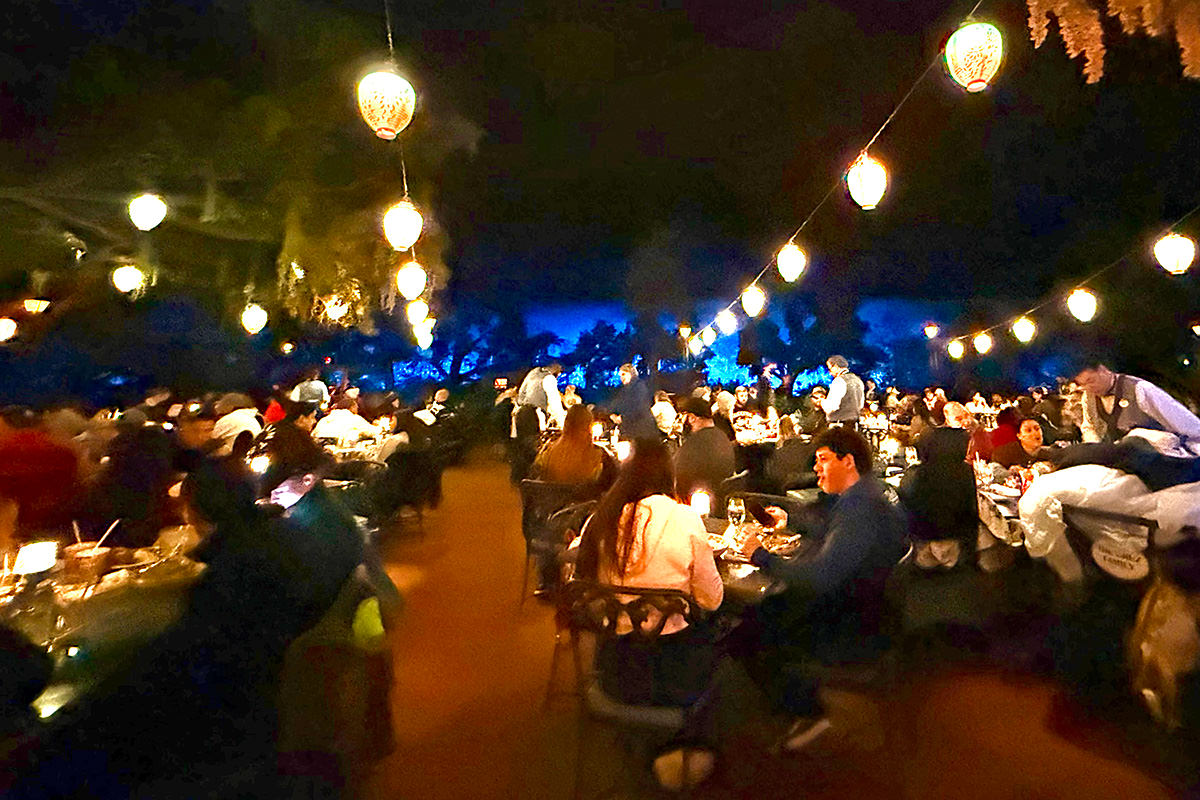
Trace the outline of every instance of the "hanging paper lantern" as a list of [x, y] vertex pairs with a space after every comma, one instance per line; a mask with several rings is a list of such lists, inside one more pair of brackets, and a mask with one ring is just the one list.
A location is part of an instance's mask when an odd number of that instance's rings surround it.
[[146, 276], [137, 266], [127, 264], [114, 269], [111, 274], [111, 282], [118, 291], [127, 294], [139, 291], [145, 286]]
[[683, 339], [687, 339], [691, 335], [692, 329], [691, 325], [685, 322], [680, 324], [678, 330], [679, 336]]
[[400, 269], [396, 275], [396, 283], [397, 289], [406, 300], [414, 300], [424, 292], [427, 282], [427, 274], [420, 264], [415, 261], [411, 261]]
[[976, 351], [981, 355], [989, 352], [993, 346], [993, 338], [986, 332], [981, 332], [974, 337], [973, 341], [973, 345]]
[[883, 165], [864, 151], [847, 171], [846, 178], [847, 187], [853, 200], [865, 210], [874, 209], [884, 194], [887, 186], [887, 172]]
[[700, 337], [697, 336], [690, 339], [688, 343], [688, 349], [692, 355], [699, 355], [704, 348], [704, 344]]
[[241, 314], [241, 323], [243, 327], [249, 334], [254, 335], [258, 334], [266, 325], [269, 317], [268, 313], [261, 305], [251, 302], [246, 305]]
[[717, 316], [715, 320], [717, 326], [721, 333], [728, 335], [737, 331], [737, 321], [736, 317], [732, 311], [728, 309], [723, 309]]
[[957, 339], [950, 342], [947, 346], [947, 351], [951, 358], [957, 360], [963, 358], [965, 351], [965, 346], [962, 341]]
[[411, 325], [415, 326], [427, 318], [429, 311], [428, 303], [418, 299], [409, 303], [406, 308], [406, 315], [408, 320]]
[[1196, 323], [1191, 326], [1191, 330], [1195, 336], [1200, 336], [1200, 323]]
[[414, 337], [420, 349], [427, 350], [431, 346], [433, 339], [433, 328], [436, 321], [430, 317], [426, 318], [414, 324], [413, 329]]
[[48, 309], [50, 302], [47, 298], [28, 298], [23, 301], [23, 307], [26, 312], [32, 314], [39, 314], [43, 313]]
[[1188, 270], [1196, 255], [1196, 247], [1194, 242], [1188, 237], [1179, 234], [1171, 233], [1159, 239], [1154, 247], [1154, 253], [1157, 260], [1164, 270], [1173, 275], [1181, 275]]
[[18, 329], [17, 323], [12, 318], [4, 317], [0, 319], [0, 342], [6, 342], [12, 339], [16, 336]]
[[944, 55], [947, 67], [952, 78], [970, 92], [982, 91], [997, 73], [1003, 57], [1003, 41], [1000, 31], [989, 23], [968, 23], [959, 28], [947, 42]]
[[358, 103], [361, 115], [378, 137], [390, 141], [410, 123], [414, 113], [416, 98], [414, 89], [408, 81], [391, 70], [384, 70], [367, 74], [358, 84]]
[[1096, 295], [1088, 289], [1078, 288], [1071, 293], [1067, 299], [1068, 310], [1078, 320], [1082, 322], [1089, 322], [1095, 317], [1098, 307]]
[[790, 241], [776, 255], [776, 265], [781, 277], [788, 282], [794, 282], [802, 275], [807, 265], [807, 257], [803, 249]]
[[940, 327], [936, 323], [930, 322], [925, 324], [923, 331], [926, 338], [931, 340], [937, 337], [940, 332]]
[[1022, 316], [1012, 323], [1011, 330], [1015, 338], [1022, 343], [1028, 343], [1033, 339], [1037, 331], [1037, 327], [1033, 320], [1027, 316]]
[[142, 231], [148, 231], [158, 226], [166, 216], [167, 206], [164, 200], [158, 195], [147, 193], [134, 198], [128, 205], [128, 214], [135, 227]]
[[383, 218], [383, 228], [385, 236], [393, 249], [399, 251], [408, 250], [417, 240], [422, 232], [423, 224], [423, 217], [413, 203], [406, 198], [393, 205], [385, 214]]
[[761, 288], [756, 285], [751, 285], [744, 290], [741, 296], [741, 303], [747, 315], [751, 317], [757, 317], [763, 310], [766, 304], [767, 298], [766, 294]]
[[714, 342], [716, 341], [717, 335], [716, 331], [710, 326], [703, 329], [699, 335], [702, 342], [705, 347], [711, 347]]

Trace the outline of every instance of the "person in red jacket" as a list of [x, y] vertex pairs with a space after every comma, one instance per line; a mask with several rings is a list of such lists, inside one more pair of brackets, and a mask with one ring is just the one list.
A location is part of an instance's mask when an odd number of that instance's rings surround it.
[[0, 496], [18, 504], [18, 528], [22, 536], [37, 532], [50, 532], [69, 526], [72, 516], [73, 504], [77, 496], [78, 458], [70, 448], [56, 442], [41, 428], [39, 415], [21, 407], [0, 410]]

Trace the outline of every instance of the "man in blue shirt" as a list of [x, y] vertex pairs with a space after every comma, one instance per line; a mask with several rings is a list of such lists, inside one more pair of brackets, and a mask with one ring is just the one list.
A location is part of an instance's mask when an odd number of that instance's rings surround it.
[[871, 447], [861, 435], [846, 428], [830, 428], [816, 438], [815, 469], [821, 490], [838, 498], [831, 508], [822, 543], [815, 555], [792, 558], [770, 554], [753, 534], [747, 537], [742, 552], [767, 575], [785, 582], [785, 592], [764, 602], [759, 611], [760, 639], [769, 679], [778, 691], [780, 704], [803, 718], [816, 712], [815, 686], [789, 666], [810, 661], [831, 664], [868, 660], [878, 656], [888, 645], [882, 630], [885, 580], [906, 551], [906, 527], [902, 511], [887, 499], [882, 483], [871, 474]]

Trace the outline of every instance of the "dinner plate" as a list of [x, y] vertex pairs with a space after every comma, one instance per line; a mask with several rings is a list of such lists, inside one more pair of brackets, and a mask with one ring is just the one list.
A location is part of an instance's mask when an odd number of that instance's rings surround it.
[[1001, 484], [993, 484], [982, 491], [989, 494], [1008, 499], [1014, 499], [1021, 497], [1021, 490]]

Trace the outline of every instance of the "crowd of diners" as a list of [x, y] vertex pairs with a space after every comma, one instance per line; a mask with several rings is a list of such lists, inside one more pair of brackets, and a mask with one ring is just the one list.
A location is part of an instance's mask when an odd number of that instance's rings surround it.
[[[1166, 725], [1177, 725], [1189, 698], [1194, 723], [1199, 693], [1182, 690], [1196, 666], [1200, 591], [1200, 423], [1193, 399], [1179, 400], [1149, 381], [1112, 371], [1101, 359], [1082, 359], [1053, 387], [1038, 386], [1017, 397], [995, 394], [953, 398], [936, 385], [915, 393], [880, 387], [853, 374], [846, 359], [835, 354], [826, 361], [832, 380], [799, 400], [774, 393], [769, 371], [753, 384], [727, 388], [705, 385], [676, 395], [652, 391], [633, 364], [620, 366], [617, 392], [602, 403], [586, 404], [574, 388], [559, 396], [560, 365], [536, 367], [504, 398], [513, 400], [510, 451], [513, 480], [580, 485], [599, 501], [574, 542], [553, 560], [544, 557], [538, 594], [551, 601], [569, 579], [615, 586], [682, 590], [719, 617], [727, 609], [705, 518], [724, 515], [726, 499], [752, 492], [763, 512], [740, 531], [740, 555], [783, 589], [754, 608], [731, 610], [737, 621], [693, 630], [680, 618], [667, 625], [648, 664], [643, 643], [629, 644], [621, 637], [597, 658], [604, 689], [624, 702], [678, 704], [696, 698], [709, 683], [716, 652], [734, 653], [780, 711], [794, 717], [778, 746], [800, 750], [831, 727], [818, 703], [815, 683], [789, 665], [871, 661], [889, 649], [886, 586], [898, 574], [934, 576], [1001, 570], [1012, 562], [1012, 530], [1023, 531], [1027, 563], [1058, 582], [1075, 624], [1064, 636], [1075, 663], [1105, 661], [1127, 691], [1130, 670], [1143, 673], [1135, 689]], [[1154, 586], [1170, 585], [1174, 607], [1141, 584], [1114, 612], [1110, 597], [1084, 580], [1080, 555], [1066, 545], [1061, 514], [1046, 513], [1056, 498], [1086, 506], [1090, 492], [1107, 493], [1104, 511], [1146, 509], [1145, 498], [1172, 494], [1174, 517], [1159, 519], [1158, 540], [1132, 545], [1130, 560], [1153, 547]], [[1175, 638], [1163, 633], [1169, 623], [1139, 632], [1155, 660], [1150, 666], [1127, 663], [1122, 649], [1135, 621], [1170, 611]], [[797, 557], [763, 548], [762, 538], [785, 530], [820, 543]], [[1011, 529], [988, 535], [997, 505], [980, 500], [984, 489], [1013, 497]], [[788, 519], [789, 491], [809, 502], [803, 519]], [[1109, 487], [1120, 483], [1128, 494], [1113, 496]]]
[[[126, 408], [64, 403], [45, 408], [10, 407], [0, 410], [0, 725], [0, 793], [7, 797], [197, 797], [215, 791], [247, 764], [277, 778], [278, 692], [287, 649], [306, 632], [329, 629], [326, 616], [343, 613], [348, 591], [376, 598], [379, 607], [365, 618], [350, 604], [355, 624], [393, 626], [401, 598], [385, 575], [374, 546], [381, 525], [440, 499], [440, 471], [462, 448], [447, 390], [439, 389], [418, 406], [403, 406], [395, 395], [364, 396], [352, 388], [326, 385], [315, 368], [294, 384], [260, 396], [234, 392], [188, 396], [157, 387]], [[134, 655], [126, 667], [42, 724], [30, 705], [54, 676], [54, 661], [18, 625], [25, 590], [71, 582], [62, 554], [75, 542], [100, 543], [104, 551], [182, 556], [205, 565], [181, 619]], [[61, 566], [29, 578], [14, 568], [24, 544], [58, 542]], [[370, 725], [388, 719], [386, 659], [365, 691], [381, 690], [385, 696], [369, 698]], [[319, 759], [287, 768], [329, 786], [346, 776]], [[386, 724], [369, 737], [376, 758], [390, 747], [390, 728]], [[182, 531], [188, 546], [167, 551], [163, 532]], [[345, 731], [329, 732], [330, 751], [355, 738]], [[273, 785], [261, 785], [240, 796], [277, 796]], [[368, 459], [375, 468], [369, 484], [355, 468]]]

